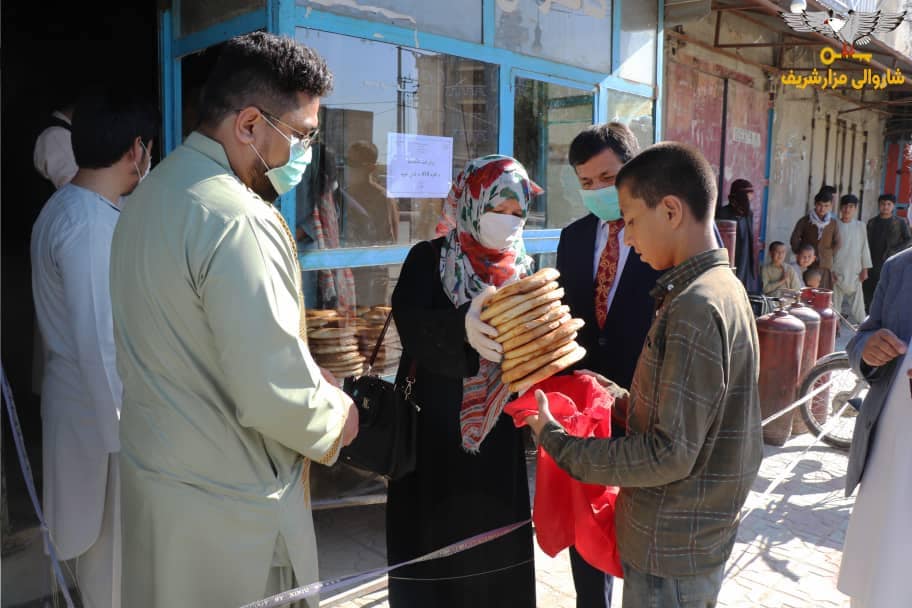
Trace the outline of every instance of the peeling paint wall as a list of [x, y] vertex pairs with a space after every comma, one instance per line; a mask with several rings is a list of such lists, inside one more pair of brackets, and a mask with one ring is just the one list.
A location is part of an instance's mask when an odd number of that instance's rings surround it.
[[[768, 196], [766, 244], [775, 240], [788, 241], [795, 222], [811, 208], [813, 197], [823, 183], [825, 175], [828, 182], [844, 185], [838, 195], [850, 193], [863, 197], [862, 220], [876, 215], [876, 199], [883, 185], [885, 119], [883, 115], [869, 110], [848, 111], [858, 106], [836, 96], [782, 86], [776, 78], [769, 78], [760, 68], [710, 50], [669, 37], [666, 43], [666, 70], [675, 61], [718, 76], [739, 81], [759, 91], [772, 91], [774, 96]], [[720, 43], [775, 42], [774, 34], [734, 15], [724, 15], [720, 32]], [[705, 19], [683, 25], [684, 34], [707, 44], [714, 44], [716, 12]], [[818, 48], [801, 47], [784, 52], [782, 65], [819, 67]], [[727, 49], [752, 62], [773, 65], [776, 55], [770, 47]], [[865, 131], [867, 131], [867, 153], [862, 153]], [[844, 125], [845, 136], [841, 135], [840, 122]], [[852, 147], [853, 125], [856, 143]], [[829, 134], [826, 129], [828, 116], [830, 124]], [[666, 118], [675, 114], [666, 110]], [[904, 30], [899, 35], [909, 39]], [[843, 156], [843, 136], [845, 140], [845, 151]], [[874, 101], [873, 95], [865, 100]]]

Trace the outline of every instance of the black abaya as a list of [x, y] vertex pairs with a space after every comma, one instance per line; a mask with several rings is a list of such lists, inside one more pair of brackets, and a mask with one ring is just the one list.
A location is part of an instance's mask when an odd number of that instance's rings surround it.
[[[468, 454], [461, 446], [459, 419], [464, 379], [478, 373], [478, 355], [466, 341], [464, 323], [468, 303], [456, 309], [443, 290], [439, 274], [439, 244], [425, 241], [414, 246], [403, 266], [393, 296], [393, 314], [404, 350], [399, 369], [399, 381], [407, 374], [413, 360], [418, 361], [413, 396], [420, 408], [416, 472], [389, 484], [387, 508], [387, 557], [391, 564], [417, 557], [468, 537], [530, 518], [530, 509], [522, 433], [513, 426], [511, 419], [504, 414], [483, 442], [479, 454]], [[460, 554], [396, 570], [389, 575], [389, 600], [391, 608], [431, 607], [502, 608], [535, 607], [535, 583], [531, 526], [526, 526], [502, 538]]]

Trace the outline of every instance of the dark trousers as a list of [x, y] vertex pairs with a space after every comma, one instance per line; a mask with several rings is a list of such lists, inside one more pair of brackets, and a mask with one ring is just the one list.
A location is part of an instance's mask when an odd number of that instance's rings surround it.
[[572, 574], [576, 593], [576, 608], [610, 608], [614, 577], [603, 572], [592, 566], [581, 557], [574, 547], [569, 547]]

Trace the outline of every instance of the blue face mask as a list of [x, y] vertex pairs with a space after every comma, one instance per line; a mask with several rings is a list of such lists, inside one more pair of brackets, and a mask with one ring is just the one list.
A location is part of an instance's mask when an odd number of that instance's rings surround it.
[[267, 168], [266, 175], [278, 195], [282, 195], [294, 189], [301, 181], [312, 159], [312, 148], [309, 142], [305, 142], [293, 137], [288, 137], [280, 130], [264, 115], [264, 120], [289, 142], [289, 159], [284, 165], [270, 169], [267, 163], [252, 144], [250, 144], [254, 151]]
[[621, 213], [619, 205], [619, 197], [616, 187], [612, 185], [596, 190], [580, 190], [580, 194], [587, 209], [602, 220], [609, 221], [617, 220], [621, 218]]

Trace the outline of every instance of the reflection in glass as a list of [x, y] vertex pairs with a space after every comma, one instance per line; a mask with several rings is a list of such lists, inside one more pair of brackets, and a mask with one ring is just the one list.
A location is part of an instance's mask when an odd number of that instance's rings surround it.
[[658, 21], [658, 4], [654, 2], [632, 2], [628, 1], [621, 4], [621, 30], [619, 44], [619, 66], [618, 75], [626, 79], [651, 85], [655, 82], [655, 73], [656, 45]]
[[478, 43], [482, 42], [482, 0], [297, 0], [297, 5], [338, 14], [447, 36]]
[[182, 0], [179, 4], [179, 36], [186, 36], [243, 14], [266, 7], [266, 0]]
[[653, 110], [654, 104], [652, 99], [614, 91], [608, 91], [607, 98], [607, 115], [610, 121], [620, 122], [628, 126], [636, 137], [641, 149], [654, 144], [654, 125]]
[[[443, 198], [390, 198], [386, 190], [387, 136], [390, 132], [453, 137], [453, 175], [458, 174], [468, 160], [497, 151], [498, 123], [498, 66], [451, 56], [345, 36], [299, 28], [297, 40], [313, 48], [324, 57], [335, 76], [335, 90], [321, 101], [321, 142], [315, 145], [313, 161], [296, 192], [296, 234], [302, 253], [320, 249], [375, 246], [406, 245], [432, 237], [440, 215]], [[307, 280], [311, 282], [308, 304], [346, 309], [388, 303], [393, 283], [387, 267], [321, 271]]]
[[611, 40], [612, 32], [610, 0], [496, 0], [495, 25], [495, 43], [498, 47], [525, 54], [553, 60], [574, 66], [607, 73], [611, 73]]
[[567, 161], [570, 143], [581, 130], [593, 123], [594, 92], [517, 77], [515, 103], [514, 155], [526, 168], [531, 179], [544, 188], [545, 193], [533, 199], [527, 224], [528, 228], [561, 228], [587, 213], [578, 192], [579, 185], [574, 171]]

